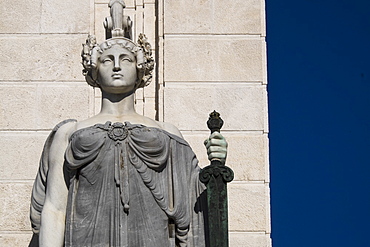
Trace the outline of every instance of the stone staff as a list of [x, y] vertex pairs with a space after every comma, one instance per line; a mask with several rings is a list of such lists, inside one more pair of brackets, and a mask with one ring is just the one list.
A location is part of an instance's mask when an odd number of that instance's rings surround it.
[[[228, 247], [228, 213], [227, 190], [227, 183], [232, 181], [234, 177], [233, 171], [219, 160], [215, 158], [211, 160], [211, 164], [203, 169], [200, 173], [200, 181], [204, 183], [207, 187], [206, 191], [207, 197], [208, 214], [206, 214], [206, 226], [207, 246], [212, 247]], [[211, 132], [211, 134], [216, 131], [219, 133], [224, 121], [220, 118], [220, 113], [213, 111], [210, 115], [207, 125]]]

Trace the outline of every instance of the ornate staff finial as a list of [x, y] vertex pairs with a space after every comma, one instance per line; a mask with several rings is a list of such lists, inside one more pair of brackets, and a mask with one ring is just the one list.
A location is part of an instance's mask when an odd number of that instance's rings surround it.
[[[211, 164], [200, 171], [199, 177], [200, 181], [204, 183], [207, 188], [206, 190], [208, 213], [207, 217], [208, 223], [206, 230], [208, 237], [208, 246], [215, 247], [228, 247], [228, 211], [227, 188], [227, 183], [232, 181], [234, 177], [233, 171], [222, 163], [217, 159], [212, 159]], [[207, 122], [208, 127], [212, 133], [216, 131], [220, 132], [223, 122], [218, 112], [214, 111], [209, 115], [209, 119]]]
[[126, 6], [123, 0], [110, 0], [109, 4], [110, 10], [110, 17], [106, 17], [104, 22], [104, 26], [106, 30], [106, 39], [109, 39], [113, 37], [124, 37], [130, 39], [132, 39], [132, 22], [129, 16], [125, 16], [123, 12]]
[[211, 134], [212, 133], [216, 131], [219, 132], [223, 125], [223, 120], [221, 118], [219, 113], [214, 110], [211, 114], [210, 112], [209, 118], [207, 122], [207, 124], [208, 128], [211, 130]]

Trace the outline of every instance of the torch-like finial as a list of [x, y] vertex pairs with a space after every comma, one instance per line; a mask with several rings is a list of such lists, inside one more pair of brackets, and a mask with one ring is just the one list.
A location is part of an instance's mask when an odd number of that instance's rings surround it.
[[208, 127], [211, 131], [211, 133], [216, 132], [214, 131], [220, 132], [220, 130], [222, 127], [224, 122], [223, 121], [220, 117], [220, 114], [214, 110], [211, 114], [210, 112], [209, 118], [207, 122], [207, 125]]

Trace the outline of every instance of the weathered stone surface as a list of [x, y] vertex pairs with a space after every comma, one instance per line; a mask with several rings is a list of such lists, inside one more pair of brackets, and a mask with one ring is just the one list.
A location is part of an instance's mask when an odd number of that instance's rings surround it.
[[41, 8], [41, 4], [42, 0], [34, 0], [30, 3], [26, 1], [7, 1], [3, 0], [5, 1], [0, 1], [1, 18], [0, 27], [0, 33], [36, 33], [40, 32]]
[[101, 98], [95, 98], [94, 101], [94, 113], [95, 115], [99, 113], [101, 109]]
[[[135, 23], [134, 27], [135, 31], [136, 34], [142, 33], [146, 33], [144, 31], [144, 6], [136, 6], [136, 10], [134, 22]], [[134, 37], [136, 40], [136, 36]]]
[[144, 115], [144, 101], [141, 99], [137, 99], [135, 103], [135, 110], [138, 114], [143, 115]]
[[264, 99], [266, 92], [265, 86], [250, 86], [243, 84], [197, 84], [192, 86], [188, 84], [182, 85], [171, 84], [167, 83], [164, 92], [164, 121], [174, 124], [181, 130], [208, 130], [205, 123], [208, 119], [208, 114], [214, 110], [219, 112], [224, 121], [223, 130], [263, 130], [266, 116], [264, 109], [266, 107]]
[[145, 99], [147, 97], [152, 98], [150, 97], [155, 97], [156, 95], [156, 86], [155, 75], [153, 75], [152, 81], [148, 86], [144, 87], [144, 95]]
[[97, 87], [95, 87], [94, 90], [94, 97], [101, 99], [102, 96], [101, 89]]
[[[267, 178], [265, 173], [266, 169], [265, 166], [268, 166], [265, 153], [266, 153], [265, 144], [267, 137], [266, 135], [248, 134], [243, 134], [241, 133], [237, 134], [221, 131], [223, 136], [225, 137], [228, 143], [228, 151], [226, 165], [233, 169], [235, 177], [234, 176], [234, 181], [263, 181]], [[201, 166], [203, 167], [209, 165], [209, 163], [205, 146], [203, 145], [203, 141], [209, 136], [209, 132], [203, 132], [195, 134], [191, 132], [184, 132], [183, 136], [189, 143], [196, 154]]]
[[32, 2], [22, 1], [0, 1], [0, 7], [2, 16], [2, 20], [0, 24], [0, 33], [87, 33], [89, 30], [89, 0], [82, 0], [78, 1], [72, 0], [66, 0], [62, 1], [56, 0], [33, 0]]
[[[90, 0], [81, 0], [77, 1], [73, 0], [43, 0], [41, 6], [42, 10], [41, 21], [41, 33], [89, 33], [89, 23], [90, 19], [89, 16]], [[31, 5], [28, 2], [27, 5]]]
[[0, 37], [0, 62], [1, 66], [0, 75], [0, 79], [4, 81], [12, 81], [17, 80], [30, 81], [34, 80], [51, 81], [70, 81], [83, 80], [80, 54], [82, 49], [81, 44], [85, 41], [86, 35], [79, 35], [66, 36], [62, 35], [40, 36], [30, 37], [32, 36]]
[[32, 186], [33, 183], [31, 181], [28, 183], [0, 183], [0, 229], [3, 231], [20, 231], [31, 230], [31, 227], [29, 219], [29, 212], [30, 198]]
[[51, 129], [59, 122], [68, 118], [85, 119], [89, 117], [89, 87], [82, 83], [72, 84], [74, 83], [58, 84], [37, 83], [21, 84], [14, 84], [8, 83], [0, 85], [0, 129], [6, 130], [29, 129]]
[[136, 90], [135, 97], [135, 109], [137, 113], [143, 115], [144, 113], [144, 89], [142, 88], [140, 88]]
[[108, 2], [110, 1], [107, 1], [107, 3], [101, 4], [103, 3], [95, 4], [95, 14], [94, 12], [95, 17], [95, 21], [94, 34], [96, 37], [99, 44], [103, 42], [105, 39], [105, 30], [103, 24], [104, 19], [109, 16], [110, 16], [110, 11], [108, 7]]
[[232, 232], [230, 233], [229, 234], [229, 246], [232, 247], [266, 247], [270, 246], [269, 243], [268, 239], [264, 233], [250, 233], [236, 232]]
[[[88, 85], [88, 109], [89, 107], [88, 117], [91, 117], [95, 115], [95, 89], [92, 87]], [[84, 110], [84, 108], [80, 108], [80, 110]], [[84, 119], [80, 119], [78, 120], [82, 120]]]
[[151, 43], [153, 48], [154, 48], [155, 36], [156, 29], [155, 28], [155, 19], [156, 21], [155, 12], [155, 4], [145, 4], [144, 13], [144, 33], [145, 33], [147, 37], [149, 42]]
[[229, 231], [265, 231], [266, 227], [266, 206], [267, 208], [266, 202], [265, 183], [257, 184], [242, 183], [233, 182], [228, 185], [229, 211]]
[[0, 132], [0, 169], [1, 179], [34, 179], [36, 176], [39, 161], [43, 147], [43, 145], [48, 135], [48, 132]]
[[155, 119], [156, 115], [155, 102], [155, 98], [145, 98], [144, 109], [144, 115], [150, 118]]
[[263, 0], [235, 0], [226, 2], [221, 0], [196, 0], [191, 2], [184, 0], [173, 1], [171, 0], [165, 0], [164, 2], [165, 12], [164, 20], [165, 22], [165, 33], [207, 33], [246, 34], [260, 34], [263, 32], [262, 19], [264, 9], [261, 8]]
[[237, 36], [225, 36], [221, 37], [215, 36], [191, 36], [183, 35], [168, 37], [165, 39], [164, 62], [164, 73], [165, 81], [177, 82], [182, 81], [231, 81], [254, 82], [260, 82], [264, 79], [263, 58], [263, 50], [264, 40], [255, 38], [254, 39]]
[[158, 96], [158, 110], [159, 108], [158, 114], [159, 118], [157, 118], [161, 121], [165, 121], [164, 118], [164, 95], [163, 84], [159, 84], [159, 86], [161, 89], [160, 91], [159, 89]]
[[144, 100], [144, 88], [138, 88], [135, 93], [135, 100], [139, 99]]
[[1, 234], [0, 232], [0, 246], [7, 247], [21, 247], [28, 246], [30, 241], [32, 237], [32, 233], [30, 230], [29, 232], [21, 233], [13, 233]]
[[101, 100], [102, 96], [101, 92], [99, 88], [94, 88], [94, 100], [92, 101], [93, 103], [94, 111], [94, 115], [98, 114], [100, 112], [101, 108]]

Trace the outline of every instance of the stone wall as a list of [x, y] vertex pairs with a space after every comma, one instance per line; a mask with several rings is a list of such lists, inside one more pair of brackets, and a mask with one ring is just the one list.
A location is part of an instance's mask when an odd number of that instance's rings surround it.
[[[264, 0], [196, 0], [192, 1], [178, 0], [126, 0], [127, 13], [134, 22], [134, 37], [144, 31], [155, 49], [156, 71], [152, 85], [136, 92], [136, 105], [137, 111], [150, 117], [169, 122], [177, 126], [194, 149], [202, 166], [208, 165], [203, 141], [209, 134], [205, 123], [211, 110], [218, 110], [225, 122], [223, 133], [229, 143], [228, 164], [235, 171], [235, 180], [229, 186], [229, 213], [230, 247], [247, 246], [259, 247], [270, 246], [270, 227], [267, 119], [266, 65]], [[89, 33], [95, 33], [99, 43], [104, 39], [103, 19], [110, 14], [107, 6], [108, 0], [27, 0], [0, 1], [0, 10], [2, 17], [0, 24], [0, 130], [0, 246], [27, 246], [32, 234], [28, 217], [30, 191], [37, 171], [43, 144], [50, 130], [60, 121], [70, 118], [81, 120], [89, 117], [100, 110], [100, 91], [87, 86], [81, 73], [80, 56], [81, 45]]]
[[12, 1], [0, 1], [1, 20], [0, 25], [0, 173], [0, 246], [27, 246], [32, 236], [28, 213], [29, 209], [31, 188], [38, 168], [38, 161], [41, 154], [43, 144], [52, 127], [63, 119], [72, 118], [83, 119], [93, 114], [93, 90], [85, 85], [81, 72], [80, 55], [81, 45], [90, 31], [90, 0], [66, 0], [62, 1], [54, 0], [16, 0]]
[[266, 74], [265, 14], [264, 0], [197, 0], [193, 1], [181, 0], [161, 0], [159, 6], [163, 13], [159, 36], [163, 47], [163, 100], [161, 109], [164, 121], [173, 123], [180, 129], [195, 151], [202, 166], [209, 164], [202, 142], [209, 133], [205, 123], [210, 112], [217, 110], [225, 122], [222, 132], [229, 142], [229, 150], [227, 163], [235, 172], [235, 180], [228, 185], [230, 246], [251, 247], [270, 246], [270, 228], [268, 150], [268, 136]]

